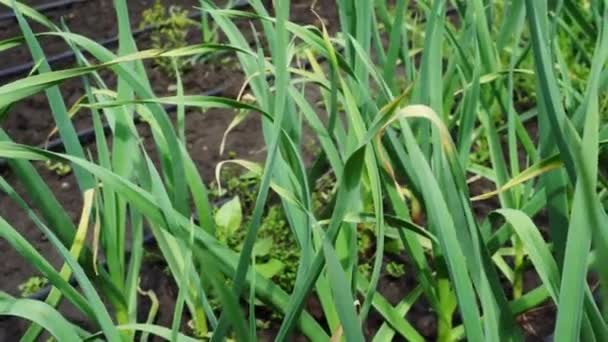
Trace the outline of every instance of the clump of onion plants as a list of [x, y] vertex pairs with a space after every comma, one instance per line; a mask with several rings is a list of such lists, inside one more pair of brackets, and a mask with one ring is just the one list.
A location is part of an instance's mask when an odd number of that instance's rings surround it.
[[[201, 9], [226, 41], [138, 51], [132, 35], [126, 1], [114, 0], [120, 42], [115, 53], [87, 38], [70, 32], [17, 1], [0, 0], [15, 11], [23, 37], [1, 41], [0, 50], [26, 46], [38, 63], [36, 73], [0, 86], [0, 109], [8, 116], [12, 106], [43, 90], [66, 149], [63, 154], [14, 143], [6, 132], [0, 131], [0, 157], [5, 158], [24, 190], [17, 192], [9, 180], [0, 177], [0, 187], [50, 241], [63, 263], [55, 268], [6, 218], [0, 218], [0, 235], [53, 286], [45, 301], [16, 298], [0, 291], [0, 313], [32, 321], [23, 340], [34, 340], [44, 331], [60, 340], [133, 340], [153, 335], [172, 340], [188, 340], [193, 331], [212, 340], [255, 340], [269, 307], [280, 323], [274, 332], [279, 342], [300, 334], [312, 341], [388, 341], [398, 337], [408, 340], [521, 341], [533, 334], [518, 318], [550, 305], [557, 310], [553, 328], [532, 337], [541, 339], [553, 333], [556, 340], [608, 340], [606, 312], [596, 299], [605, 297], [608, 273], [600, 262], [608, 258], [605, 157], [608, 127], [601, 112], [608, 83], [608, 7], [604, 1], [554, 3], [546, 0], [496, 1], [336, 1], [338, 17], [326, 22], [323, 9], [312, 3], [316, 26], [290, 22], [293, 7], [289, 0], [274, 1], [272, 11], [259, 0], [251, 0], [248, 11], [219, 8], [210, 1], [200, 1]], [[246, 118], [259, 121], [264, 155], [262, 163], [232, 157], [229, 162], [245, 169], [256, 184], [220, 203], [188, 152], [186, 107], [233, 109], [232, 129]], [[213, 53], [230, 54], [237, 62], [248, 99], [201, 96], [178, 81], [175, 96], [158, 97], [152, 90], [143, 61], [149, 59], [171, 60]], [[139, 284], [147, 235], [152, 235], [177, 287], [170, 325], [157, 324], [155, 309], [142, 321], [140, 293], [151, 293]], [[83, 202], [80, 214], [74, 221], [30, 162], [48, 160], [70, 164]], [[59, 85], [71, 78], [81, 79], [86, 99], [77, 108], [90, 115], [95, 131], [95, 153], [79, 142]], [[38, 40], [47, 34], [65, 40], [77, 55], [77, 66], [52, 72]], [[407, 315], [413, 307], [422, 305], [435, 316], [436, 328], [430, 333]], [[414, 279], [396, 297], [389, 298], [379, 285], [386, 277]], [[68, 301], [91, 324], [83, 328], [59, 310], [60, 301]], [[569, 49], [582, 36], [585, 62]], [[109, 70], [116, 75], [117, 86], [107, 85], [100, 70]], [[147, 125], [152, 136], [143, 145], [137, 124]], [[319, 147], [311, 156], [303, 152], [312, 134]], [[236, 24], [240, 20], [251, 20], [252, 35]], [[32, 33], [30, 21], [43, 26], [48, 33]], [[386, 263], [387, 252], [398, 258], [404, 264]], [[166, 105], [176, 106], [176, 120], [168, 113]], [[371, 314], [383, 321], [373, 330]], [[239, 179], [230, 181], [234, 190], [242, 187]], [[193, 329], [181, 330], [186, 317]], [[109, 137], [104, 134], [104, 121], [110, 125]]]

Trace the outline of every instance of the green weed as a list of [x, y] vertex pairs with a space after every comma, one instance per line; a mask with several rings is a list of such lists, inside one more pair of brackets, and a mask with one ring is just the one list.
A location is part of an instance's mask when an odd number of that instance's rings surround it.
[[18, 286], [18, 288], [22, 297], [27, 297], [32, 295], [36, 293], [46, 286], [48, 285], [48, 279], [38, 276], [34, 276], [29, 278], [24, 282]]
[[[150, 34], [151, 46], [156, 49], [169, 50], [184, 47], [188, 45], [187, 37], [189, 31], [196, 23], [188, 17], [188, 11], [177, 6], [170, 6], [168, 9], [163, 6], [160, 0], [156, 0], [151, 8], [144, 10], [142, 13], [141, 27], [152, 26], [154, 27]], [[165, 74], [175, 77], [175, 69], [173, 64], [173, 60], [165, 58], [159, 58], [154, 60], [155, 65], [159, 67]], [[177, 68], [180, 73], [188, 70], [189, 62], [187, 59], [176, 59]]]

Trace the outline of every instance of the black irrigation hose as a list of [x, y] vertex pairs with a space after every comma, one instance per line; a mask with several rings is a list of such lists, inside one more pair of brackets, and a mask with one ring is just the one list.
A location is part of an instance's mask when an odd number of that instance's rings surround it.
[[[34, 68], [35, 64], [33, 61], [32, 61], [10, 67], [0, 70], [0, 79], [4, 79], [29, 73]], [[75, 59], [75, 52], [72, 50], [69, 50], [50, 56], [46, 59], [50, 66], [63, 61], [69, 61]], [[159, 27], [158, 25], [149, 25], [139, 29], [133, 30], [132, 33], [133, 37], [137, 37], [149, 32]], [[99, 44], [105, 47], [109, 47], [115, 45], [119, 40], [119, 35], [99, 41]], [[232, 9], [239, 9], [249, 5], [249, 0], [240, 0], [232, 6]], [[189, 19], [195, 19], [200, 18], [201, 14], [199, 10], [188, 15]], [[83, 1], [85, 0], [78, 0]]]
[[[22, 75], [30, 72], [36, 64], [32, 61], [25, 63], [10, 67], [0, 70], [0, 79], [2, 79]], [[53, 65], [63, 61], [69, 61], [75, 59], [75, 52], [72, 50], [68, 50], [57, 54], [52, 55], [47, 58], [48, 65]], [[105, 47], [109, 47], [115, 45], [119, 40], [118, 36], [105, 39], [99, 42], [99, 44]], [[136, 37], [148, 32], [154, 28], [153, 26], [148, 26], [141, 29], [134, 30], [132, 33], [134, 37]]]
[[[58, 0], [58, 1], [47, 3], [33, 7], [37, 11], [41, 13], [70, 6], [74, 4], [89, 1], [87, 0]], [[11, 19], [15, 19], [15, 14], [12, 10], [4, 13], [0, 14], [0, 21], [3, 21]]]
[[[80, 143], [84, 145], [93, 142], [95, 137], [95, 128], [89, 127], [77, 132], [77, 136]], [[59, 137], [49, 141], [48, 143], [39, 145], [38, 148], [49, 150], [49, 151], [60, 152], [64, 151], [64, 145], [62, 139]], [[200, 95], [209, 96], [215, 96], [220, 94], [226, 90], [226, 85], [221, 86], [204, 92]], [[172, 104], [170, 105], [164, 106], [165, 111], [169, 112], [173, 112], [177, 109], [177, 105]], [[9, 165], [5, 159], [0, 159], [0, 171], [6, 168]], [[104, 123], [103, 128], [105, 134], [110, 133], [110, 127], [108, 123]], [[140, 119], [137, 115], [135, 118], [135, 123], [139, 123]]]

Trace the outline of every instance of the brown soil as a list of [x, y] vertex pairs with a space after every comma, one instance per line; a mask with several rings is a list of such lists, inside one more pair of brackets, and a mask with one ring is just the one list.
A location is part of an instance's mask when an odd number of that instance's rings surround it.
[[[228, 110], [211, 110], [204, 112], [189, 109], [187, 117], [187, 138], [189, 151], [205, 181], [212, 181], [216, 163], [228, 157], [219, 155], [218, 148], [224, 131], [235, 114]], [[31, 145], [42, 144], [54, 126], [53, 120], [44, 94], [38, 94], [13, 106], [1, 125], [15, 141]], [[62, 16], [71, 31], [99, 40], [114, 36], [117, 31], [112, 0], [89, 0], [64, 9], [52, 11], [47, 14], [57, 24]], [[184, 75], [184, 85], [189, 94], [198, 94], [217, 87], [225, 88], [221, 96], [236, 97], [243, 81], [242, 74], [229, 63], [220, 63], [216, 61], [198, 65]], [[28, 217], [10, 199], [0, 193], [0, 216], [10, 223], [41, 253], [58, 268], [61, 264], [61, 260], [43, 234], [37, 230]], [[158, 324], [169, 326], [172, 318], [174, 301], [177, 296], [176, 286], [171, 278], [163, 273], [163, 264], [151, 262], [145, 265], [142, 274], [142, 288], [154, 290], [160, 302]], [[1, 290], [19, 296], [18, 285], [38, 272], [14, 251], [6, 241], [0, 239], [0, 278]], [[260, 123], [258, 119], [248, 119], [232, 132], [227, 142], [226, 151], [233, 151], [238, 156], [246, 159], [263, 160], [264, 154]], [[78, 219], [81, 208], [81, 199], [73, 175], [61, 177], [40, 164], [36, 164], [38, 171], [74, 220]], [[415, 287], [416, 281], [408, 271], [406, 276], [396, 280], [387, 275], [382, 276], [379, 289], [391, 303], [395, 304]], [[436, 321], [435, 316], [423, 301], [418, 301], [406, 317], [429, 340], [435, 339]], [[0, 319], [0, 341], [12, 341], [22, 334], [28, 325], [24, 321], [12, 318]], [[318, 19], [309, 11], [311, 0], [293, 0], [292, 21], [318, 24]], [[29, 52], [22, 47], [0, 53], [1, 68], [19, 64], [30, 60]], [[317, 8], [332, 32], [338, 26], [335, 1], [319, 0]], [[61, 90], [68, 107], [84, 93], [79, 80], [71, 80], [61, 84]], [[174, 82], [160, 71], [150, 68], [150, 79], [157, 94], [169, 94], [168, 87]], [[128, 1], [132, 26], [136, 27], [141, 18], [141, 12], [152, 4], [153, 0]], [[67, 47], [60, 40], [45, 38], [43, 44], [47, 56], [65, 51]], [[14, 21], [0, 22], [0, 39], [16, 36], [20, 31]], [[366, 336], [372, 336], [382, 322], [379, 315], [373, 311], [365, 328]], [[27, 199], [24, 189], [13, 174], [5, 170], [1, 175]], [[64, 304], [61, 309], [70, 319], [87, 327], [88, 322], [82, 322], [74, 309]], [[76, 129], [83, 129], [91, 126], [90, 119], [84, 112], [74, 119]], [[178, 4], [187, 9], [198, 5], [198, 0], [175, 0], [162, 3]], [[322, 309], [312, 298], [308, 306], [310, 312], [317, 318], [322, 318]], [[271, 340], [276, 325], [260, 333], [261, 340]], [[147, 312], [148, 299], [142, 296], [142, 320]], [[138, 38], [139, 48], [146, 48], [148, 43], [145, 35]], [[191, 42], [200, 42], [198, 32], [195, 28], [189, 38]], [[250, 23], [243, 22], [240, 27], [245, 31], [250, 32]], [[33, 5], [49, 2], [42, 0], [28, 1]], [[144, 138], [151, 138], [143, 127], [141, 133]], [[107, 80], [110, 84], [114, 81], [112, 75], [108, 75]], [[6, 84], [13, 79], [2, 79], [0, 84]], [[34, 31], [41, 31], [40, 26], [33, 25]], [[57, 67], [69, 67], [68, 62]], [[96, 148], [91, 144], [90, 148], [93, 154]], [[484, 211], [490, 208], [479, 208]]]

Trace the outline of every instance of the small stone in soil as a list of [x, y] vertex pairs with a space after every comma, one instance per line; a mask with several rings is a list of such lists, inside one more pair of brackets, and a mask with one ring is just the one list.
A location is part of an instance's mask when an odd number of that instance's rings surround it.
[[432, 315], [425, 315], [419, 319], [416, 325], [417, 325], [419, 329], [421, 334], [424, 336], [430, 336], [434, 334], [436, 330], [436, 318]]

